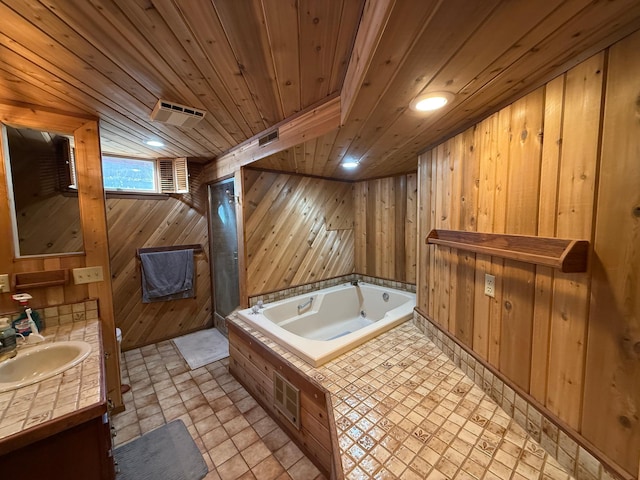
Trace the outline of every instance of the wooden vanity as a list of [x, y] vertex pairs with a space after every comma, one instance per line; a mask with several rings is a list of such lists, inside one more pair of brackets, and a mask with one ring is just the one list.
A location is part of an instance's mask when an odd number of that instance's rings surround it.
[[47, 380], [11, 391], [0, 393], [0, 468], [3, 478], [23, 478], [43, 480], [73, 480], [114, 479], [115, 475], [109, 417], [109, 406], [107, 401], [100, 324], [97, 319], [49, 328], [45, 331], [47, 339], [51, 338], [55, 341], [70, 340], [83, 340], [91, 344], [92, 350], [89, 356], [81, 363]]

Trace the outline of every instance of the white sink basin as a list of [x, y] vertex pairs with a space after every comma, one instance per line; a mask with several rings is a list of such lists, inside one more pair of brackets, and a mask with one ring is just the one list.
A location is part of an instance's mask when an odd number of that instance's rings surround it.
[[58, 374], [76, 365], [85, 359], [91, 351], [91, 345], [83, 341], [63, 341], [59, 342], [48, 343], [33, 347], [19, 350], [18, 355], [12, 359], [0, 363], [0, 392], [11, 390], [33, 384]]

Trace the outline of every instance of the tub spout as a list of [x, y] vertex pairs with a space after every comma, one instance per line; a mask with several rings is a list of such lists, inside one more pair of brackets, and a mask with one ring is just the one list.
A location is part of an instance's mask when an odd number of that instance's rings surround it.
[[311, 305], [313, 301], [313, 297], [310, 297], [307, 301], [297, 306], [298, 312], [299, 312], [306, 307]]

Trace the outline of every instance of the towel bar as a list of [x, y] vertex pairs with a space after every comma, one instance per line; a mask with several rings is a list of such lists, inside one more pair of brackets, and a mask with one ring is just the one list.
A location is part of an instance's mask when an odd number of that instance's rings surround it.
[[136, 255], [139, 258], [141, 253], [147, 253], [168, 251], [181, 250], [186, 250], [190, 249], [194, 250], [194, 253], [202, 253], [203, 249], [201, 244], [192, 244], [188, 245], [163, 246], [153, 247], [148, 247], [138, 248]]

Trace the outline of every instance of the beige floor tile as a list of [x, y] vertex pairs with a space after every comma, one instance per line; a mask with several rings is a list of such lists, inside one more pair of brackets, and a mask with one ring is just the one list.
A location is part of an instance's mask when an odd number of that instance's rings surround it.
[[269, 456], [264, 460], [254, 467], [252, 470], [257, 480], [273, 480], [284, 472], [284, 468], [278, 461], [275, 457]]
[[165, 424], [165, 419], [161, 412], [153, 415], [140, 420], [139, 425], [140, 423], [140, 428], [141, 434], [143, 434], [153, 430]]
[[218, 467], [228, 460], [234, 456], [239, 453], [238, 450], [229, 438], [212, 449], [209, 450], [209, 454], [215, 466]]
[[199, 435], [203, 435], [220, 426], [221, 424], [218, 419], [215, 415], [211, 414], [209, 416], [194, 422], [194, 424]]
[[288, 469], [289, 474], [293, 480], [305, 480], [309, 479], [314, 478], [320, 473], [316, 467], [308, 458], [303, 456], [301, 459]]
[[301, 451], [293, 442], [290, 441], [273, 454], [278, 459], [285, 469], [288, 469], [292, 466], [303, 457], [303, 453]]
[[229, 440], [229, 436], [222, 426], [220, 426], [210, 431], [205, 434], [201, 435], [203, 441], [208, 451], [216, 447], [225, 441]]
[[240, 451], [245, 461], [250, 468], [252, 468], [258, 464], [266, 458], [271, 455], [270, 451], [265, 445], [262, 441], [258, 441]]
[[229, 421], [222, 424], [227, 431], [230, 436], [232, 436], [238, 433], [243, 430], [250, 425], [244, 417], [240, 414], [236, 416]]
[[264, 437], [263, 441], [267, 448], [272, 452], [276, 451], [286, 444], [290, 440], [287, 434], [283, 430], [279, 429], [275, 429]]
[[248, 427], [233, 436], [232, 439], [237, 448], [241, 451], [245, 449], [259, 440], [260, 438], [252, 427]]
[[236, 480], [249, 471], [249, 468], [240, 454], [237, 454], [221, 465], [217, 467], [218, 472], [222, 480]]
[[137, 410], [137, 415], [140, 420], [150, 417], [161, 412], [162, 411], [161, 407], [158, 403], [154, 403], [145, 407], [143, 407]]

